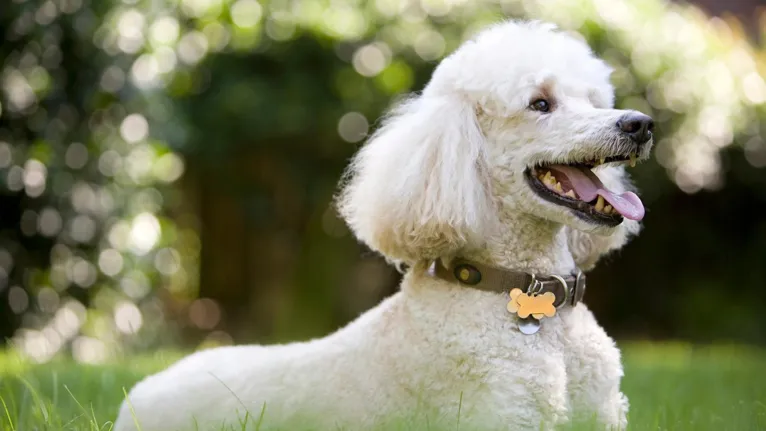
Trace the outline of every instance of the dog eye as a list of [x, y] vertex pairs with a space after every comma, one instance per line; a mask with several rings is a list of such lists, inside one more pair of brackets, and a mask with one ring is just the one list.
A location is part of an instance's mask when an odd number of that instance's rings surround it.
[[543, 99], [537, 99], [530, 104], [530, 108], [536, 111], [548, 113], [550, 109], [550, 106], [547, 100]]

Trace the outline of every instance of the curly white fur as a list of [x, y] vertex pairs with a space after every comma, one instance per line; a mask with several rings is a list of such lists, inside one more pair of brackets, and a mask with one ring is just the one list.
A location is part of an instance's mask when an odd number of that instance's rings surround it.
[[[139, 383], [130, 393], [116, 423], [116, 431], [136, 430], [132, 408], [143, 431], [213, 429], [223, 422], [236, 425], [247, 409], [256, 418], [263, 411], [263, 426], [302, 423], [317, 429], [369, 429], [393, 422], [450, 427], [493, 429], [548, 429], [577, 417], [594, 417], [607, 429], [625, 428], [628, 402], [619, 389], [622, 370], [619, 351], [584, 304], [562, 309], [533, 336], [522, 335], [505, 309], [506, 297], [432, 279], [425, 270], [430, 259], [460, 256], [493, 265], [548, 274], [569, 274], [577, 265], [590, 269], [603, 254], [620, 247], [638, 230], [638, 224], [627, 220], [615, 228], [598, 227], [577, 217], [569, 210], [538, 198], [523, 179], [524, 170], [539, 163], [566, 162], [608, 154], [614, 142], [615, 122], [625, 111], [614, 110], [609, 68], [581, 41], [542, 23], [506, 22], [486, 29], [439, 64], [426, 90], [397, 107], [354, 160], [346, 177], [340, 200], [341, 212], [359, 239], [392, 261], [410, 265], [399, 292], [335, 333], [321, 339], [284, 345], [227, 347], [200, 352]], [[623, 167], [601, 166], [596, 173], [613, 192], [629, 187]], [[543, 94], [554, 104], [552, 112], [544, 115], [527, 109], [530, 101]]]

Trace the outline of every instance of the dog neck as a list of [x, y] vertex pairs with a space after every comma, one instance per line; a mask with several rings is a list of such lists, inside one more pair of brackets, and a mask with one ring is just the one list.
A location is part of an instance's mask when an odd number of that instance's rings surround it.
[[576, 265], [568, 247], [566, 232], [563, 225], [521, 213], [515, 213], [505, 212], [502, 218], [503, 224], [487, 239], [485, 247], [465, 253], [461, 257], [488, 265], [511, 270], [531, 272], [541, 274], [568, 274], [575, 270]]

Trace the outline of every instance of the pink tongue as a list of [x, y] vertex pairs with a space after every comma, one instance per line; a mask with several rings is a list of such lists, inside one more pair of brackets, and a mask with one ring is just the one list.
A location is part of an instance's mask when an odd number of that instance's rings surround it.
[[644, 217], [645, 211], [644, 207], [640, 199], [635, 193], [627, 192], [618, 195], [610, 191], [604, 186], [600, 180], [590, 169], [561, 165], [553, 165], [550, 169], [565, 176], [577, 194], [580, 200], [591, 203], [599, 194], [618, 212], [625, 217], [629, 219], [638, 221]]

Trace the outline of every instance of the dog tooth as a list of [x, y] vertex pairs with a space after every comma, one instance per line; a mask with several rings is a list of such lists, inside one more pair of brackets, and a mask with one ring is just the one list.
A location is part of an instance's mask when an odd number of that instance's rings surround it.
[[611, 214], [613, 211], [613, 207], [610, 205], [606, 205], [603, 210], [603, 212], [607, 214]]
[[630, 153], [630, 167], [635, 167], [636, 165], [636, 153]]
[[599, 165], [602, 164], [606, 163], [605, 162], [605, 158], [601, 158], [600, 160], [599, 158]]
[[574, 190], [570, 190], [565, 193], [565, 196], [567, 196], [574, 199], [576, 198], [576, 194], [575, 194]]
[[602, 196], [600, 194], [595, 205], [595, 209], [598, 211], [602, 211], [604, 207], [604, 200]]
[[564, 192], [563, 191], [560, 181], [555, 184], [555, 190], [560, 193]]

